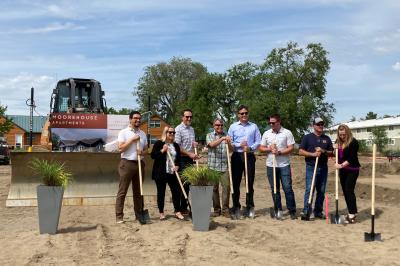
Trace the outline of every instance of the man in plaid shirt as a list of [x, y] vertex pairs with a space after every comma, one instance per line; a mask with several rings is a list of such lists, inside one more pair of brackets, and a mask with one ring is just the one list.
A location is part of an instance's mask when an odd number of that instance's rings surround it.
[[[230, 218], [229, 209], [230, 183], [227, 169], [228, 165], [227, 160], [226, 143], [231, 147], [231, 142], [230, 138], [223, 130], [223, 120], [216, 118], [213, 123], [214, 131], [206, 135], [206, 139], [208, 150], [208, 167], [212, 169], [222, 173], [223, 179], [221, 183], [222, 189], [222, 214], [226, 217]], [[213, 199], [214, 217], [221, 215], [221, 206], [219, 192], [219, 183], [214, 185], [213, 194]]]

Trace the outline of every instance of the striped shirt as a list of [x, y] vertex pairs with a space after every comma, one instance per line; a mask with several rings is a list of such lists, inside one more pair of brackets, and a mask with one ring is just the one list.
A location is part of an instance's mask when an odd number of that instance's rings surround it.
[[232, 140], [232, 144], [234, 147], [234, 151], [237, 152], [243, 152], [243, 150], [240, 144], [243, 141], [247, 141], [248, 146], [250, 147], [251, 151], [255, 151], [257, 149], [261, 142], [261, 134], [259, 130], [257, 125], [251, 122], [247, 122], [246, 124], [241, 124], [239, 120], [238, 122], [233, 123], [230, 127], [228, 131], [228, 135], [230, 136]]
[[[226, 143], [227, 142], [223, 141], [218, 145], [219, 146], [213, 147], [208, 146], [208, 166], [209, 168], [220, 172], [224, 172], [227, 171], [227, 162]], [[212, 142], [227, 135], [223, 132], [222, 134], [219, 134], [214, 131], [206, 135], [206, 141], [207, 145]]]
[[195, 140], [195, 133], [193, 127], [189, 126], [186, 126], [182, 121], [182, 123], [178, 125], [175, 129], [176, 133], [175, 138], [175, 142], [182, 148], [186, 151], [189, 152], [194, 152], [193, 143]]

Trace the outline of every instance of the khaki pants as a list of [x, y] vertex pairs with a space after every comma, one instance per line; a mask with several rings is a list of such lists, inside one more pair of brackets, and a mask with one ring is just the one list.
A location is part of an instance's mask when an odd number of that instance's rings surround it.
[[[222, 213], [229, 213], [229, 206], [230, 188], [230, 184], [229, 175], [228, 171], [224, 172], [223, 172], [221, 185], [222, 187]], [[213, 192], [213, 204], [214, 212], [218, 212], [221, 213], [221, 205], [219, 193], [219, 187], [220, 183], [214, 185]]]
[[[143, 210], [143, 198], [140, 193], [139, 173], [138, 162], [136, 161], [121, 159], [119, 165], [118, 170], [120, 177], [119, 187], [116, 200], [116, 207], [115, 205], [116, 217], [118, 219], [122, 219], [124, 215], [123, 211], [125, 199], [130, 183], [132, 183], [133, 198], [134, 204], [134, 208], [135, 214]], [[141, 162], [142, 173], [144, 176], [144, 161]]]

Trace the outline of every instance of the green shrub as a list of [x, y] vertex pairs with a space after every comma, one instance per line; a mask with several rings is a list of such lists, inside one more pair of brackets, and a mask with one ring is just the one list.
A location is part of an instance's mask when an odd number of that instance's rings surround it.
[[47, 186], [61, 186], [65, 188], [72, 180], [72, 173], [71, 173], [65, 169], [64, 163], [53, 161], [50, 162], [46, 160], [41, 160], [36, 158], [29, 162], [29, 167], [38, 175], [42, 178], [42, 183]]
[[220, 181], [221, 179], [222, 173], [219, 172], [203, 166], [198, 168], [198, 170], [196, 166], [189, 166], [183, 171], [182, 176], [184, 178], [185, 182], [189, 182], [191, 185], [196, 186], [204, 186], [213, 185]]

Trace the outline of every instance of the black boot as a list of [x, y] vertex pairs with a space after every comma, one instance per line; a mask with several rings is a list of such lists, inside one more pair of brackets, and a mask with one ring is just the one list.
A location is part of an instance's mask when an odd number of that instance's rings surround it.
[[139, 211], [135, 211], [135, 216], [137, 221], [138, 220], [140, 224], [144, 225], [145, 223], [146, 225], [146, 221], [142, 212], [141, 211], [137, 212]]

